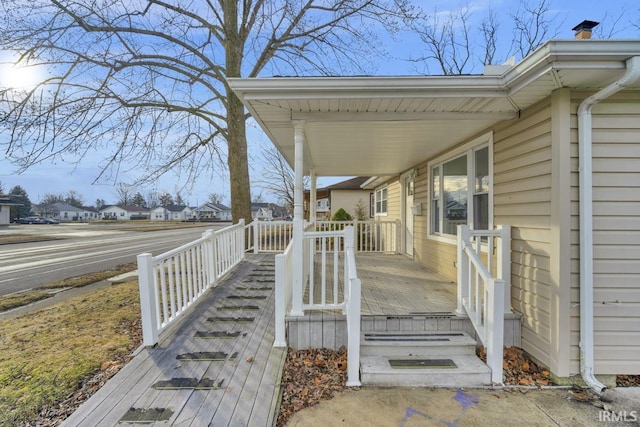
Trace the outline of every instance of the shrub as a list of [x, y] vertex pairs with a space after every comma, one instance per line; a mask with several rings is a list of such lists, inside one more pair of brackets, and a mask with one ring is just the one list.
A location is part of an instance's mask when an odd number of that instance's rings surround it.
[[332, 218], [332, 221], [348, 221], [352, 220], [352, 216], [348, 213], [342, 208], [340, 208], [340, 209], [336, 211]]

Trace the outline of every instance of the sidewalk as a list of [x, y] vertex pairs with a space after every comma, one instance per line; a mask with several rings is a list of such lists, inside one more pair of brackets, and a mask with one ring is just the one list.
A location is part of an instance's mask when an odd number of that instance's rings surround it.
[[386, 388], [363, 387], [362, 389], [342, 392], [332, 399], [296, 413], [287, 423], [287, 427], [342, 426], [387, 426], [416, 427], [446, 426], [451, 427], [478, 426], [640, 426], [640, 388], [618, 388], [606, 391], [600, 399], [587, 391], [574, 392], [569, 389], [528, 390], [516, 389], [495, 390], [478, 389]]

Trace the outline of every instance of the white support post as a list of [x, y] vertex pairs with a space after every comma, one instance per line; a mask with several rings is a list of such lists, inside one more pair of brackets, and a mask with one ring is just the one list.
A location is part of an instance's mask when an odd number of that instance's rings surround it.
[[275, 256], [275, 315], [275, 337], [273, 347], [287, 347], [285, 323], [285, 303], [286, 271], [286, 263], [284, 254], [279, 254]]
[[490, 279], [486, 284], [486, 291], [485, 295], [487, 307], [485, 331], [487, 331], [486, 349], [487, 359], [487, 364], [491, 370], [492, 384], [503, 384], [503, 360], [504, 326], [504, 314], [502, 308], [504, 305], [504, 281], [499, 279]]
[[159, 335], [158, 324], [158, 302], [157, 293], [154, 288], [153, 271], [153, 258], [151, 253], [144, 253], [137, 256], [141, 311], [141, 315], [143, 334], [143, 344], [148, 347], [153, 346], [157, 344]]
[[469, 231], [469, 227], [465, 225], [457, 225], [457, 259], [456, 263], [457, 277], [457, 305], [456, 314], [460, 315], [464, 315], [465, 311], [463, 307], [463, 300], [468, 298], [468, 287], [466, 283], [469, 279], [469, 267], [467, 259], [464, 252], [464, 248], [470, 237]]
[[403, 240], [402, 236], [403, 232], [402, 223], [400, 219], [396, 219], [395, 222], [395, 228], [396, 232], [395, 241], [395, 253], [398, 254], [402, 253], [403, 250], [402, 245], [402, 240]]
[[252, 223], [253, 227], [253, 238], [254, 254], [255, 254], [259, 253], [259, 244], [260, 240], [259, 231], [259, 221], [255, 219]]
[[500, 243], [497, 248], [497, 270], [500, 279], [504, 281], [505, 292], [504, 293], [504, 313], [511, 313], [511, 281], [510, 283], [511, 275], [511, 227], [507, 225], [507, 226], [500, 225], [496, 227], [500, 232]]
[[305, 137], [304, 133], [305, 125], [304, 121], [294, 121], [294, 128], [295, 157], [294, 170], [295, 174], [294, 189], [294, 207], [293, 230], [293, 256], [296, 257], [293, 264], [293, 272], [292, 307], [291, 316], [303, 316], [304, 312], [302, 306], [304, 280], [302, 255], [304, 254], [303, 244], [304, 238], [304, 219], [303, 204], [304, 190], [303, 186], [304, 152], [304, 147]]
[[309, 222], [315, 224], [316, 220], [317, 198], [317, 178], [314, 170], [312, 168], [311, 173], [311, 180], [309, 211]]

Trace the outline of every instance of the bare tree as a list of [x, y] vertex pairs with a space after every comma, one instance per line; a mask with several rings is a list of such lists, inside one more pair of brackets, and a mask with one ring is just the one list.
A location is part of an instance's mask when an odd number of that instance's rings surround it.
[[116, 194], [116, 205], [129, 206], [132, 202], [133, 194], [133, 190], [131, 186], [127, 184], [123, 183], [118, 183], [115, 190]]
[[70, 189], [72, 190], [68, 190], [64, 199], [64, 202], [70, 205], [77, 207], [81, 207], [83, 203], [83, 197], [76, 190]]
[[208, 201], [215, 204], [224, 204], [224, 199], [225, 199], [224, 195], [216, 193], [210, 193], [208, 196]]
[[[270, 146], [262, 150], [261, 157], [261, 162], [264, 166], [261, 172], [260, 179], [256, 181], [256, 185], [263, 190], [277, 197], [279, 203], [293, 210], [294, 198], [294, 190], [295, 176], [294, 172], [279, 151], [274, 146]], [[309, 188], [309, 179], [305, 176], [303, 183], [305, 189]]]
[[537, 3], [528, 2], [521, 3], [516, 12], [511, 15], [514, 23], [513, 35], [511, 51], [523, 58], [527, 56], [548, 39], [555, 37], [558, 33], [558, 27], [552, 28], [557, 17], [557, 14], [552, 14], [550, 0], [538, 0]]
[[143, 172], [142, 178], [150, 182], [168, 171], [182, 172], [186, 182], [193, 182], [203, 170], [211, 172], [226, 161], [230, 176], [231, 207], [234, 221], [251, 216], [246, 132], [247, 115], [241, 102], [229, 88], [226, 79], [230, 77], [254, 77], [264, 74], [344, 73], [350, 70], [362, 72], [369, 58], [380, 52], [377, 34], [383, 29], [393, 30], [400, 15], [410, 12], [409, 0], [215, 0], [198, 2], [154, 0], [143, 1], [6, 0], [0, 6], [0, 18], [12, 25], [0, 25], [0, 48], [18, 53], [22, 64], [47, 66], [48, 74], [34, 90], [0, 93], [0, 123], [12, 137], [4, 149], [7, 155], [25, 169], [36, 163], [73, 154], [79, 159], [99, 146], [111, 151], [96, 179], [105, 179], [118, 173], [133, 158], [137, 162], [130, 168]]
[[[550, 0], [536, 0], [537, 2], [520, 3], [517, 9], [509, 13], [511, 21], [512, 41], [508, 50], [499, 50], [498, 40], [505, 37], [499, 33], [502, 28], [507, 27], [506, 22], [501, 22], [495, 10], [487, 9], [484, 16], [478, 22], [468, 5], [445, 13], [437, 11], [430, 13], [422, 12], [420, 19], [410, 21], [413, 29], [419, 36], [424, 44], [425, 53], [412, 59], [413, 62], [425, 64], [428, 70], [430, 64], [435, 64], [444, 75], [456, 75], [467, 74], [477, 69], [479, 65], [486, 65], [504, 61], [511, 56], [524, 57], [548, 39], [557, 35], [559, 26], [563, 23], [558, 22], [558, 15], [551, 13]], [[481, 37], [471, 37], [472, 33], [477, 31]]]

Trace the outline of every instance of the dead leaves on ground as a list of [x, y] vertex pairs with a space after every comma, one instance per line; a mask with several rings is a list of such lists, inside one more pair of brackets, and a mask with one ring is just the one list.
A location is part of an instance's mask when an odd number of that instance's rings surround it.
[[[504, 349], [503, 358], [503, 367], [504, 385], [535, 386], [547, 386], [553, 384], [550, 378], [550, 374], [549, 370], [538, 366], [522, 349], [515, 347], [508, 347]], [[483, 346], [478, 351], [478, 356], [486, 363], [486, 354]]]
[[296, 412], [307, 407], [313, 406], [323, 400], [330, 399], [336, 391], [340, 391], [346, 388], [347, 352], [342, 346], [339, 350], [321, 349], [293, 350], [289, 349], [286, 360], [282, 380], [283, 389], [279, 416], [277, 422], [277, 426], [284, 426], [289, 418]]

